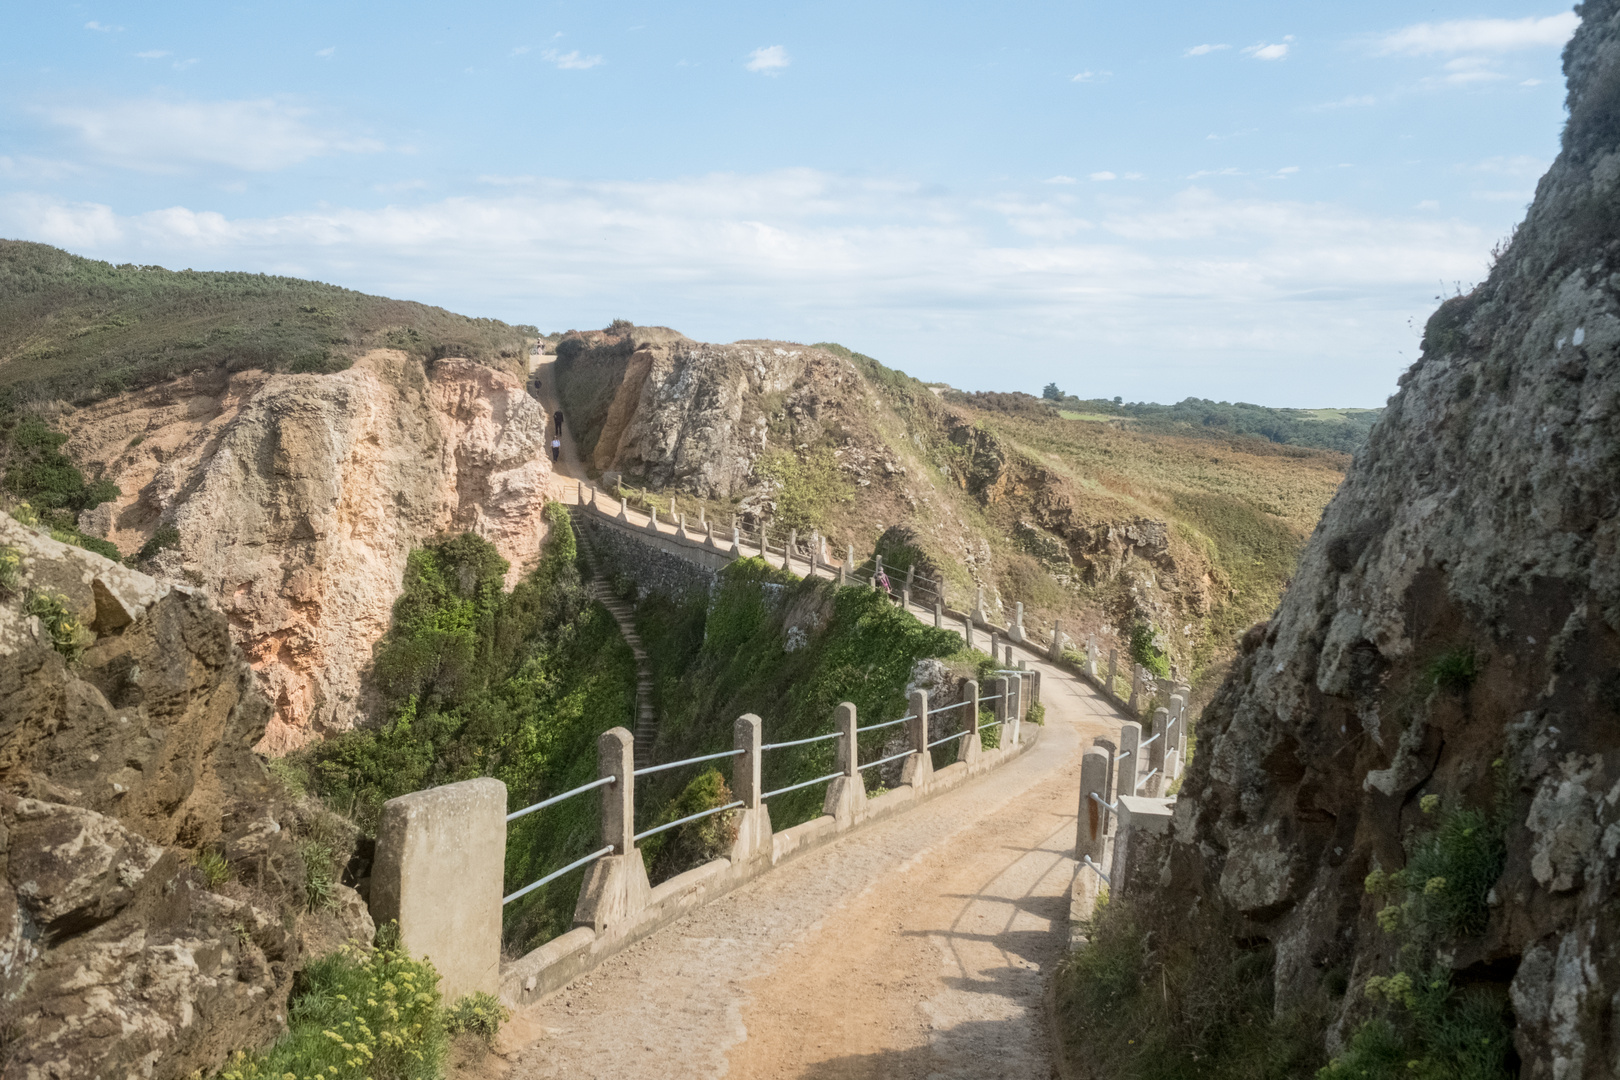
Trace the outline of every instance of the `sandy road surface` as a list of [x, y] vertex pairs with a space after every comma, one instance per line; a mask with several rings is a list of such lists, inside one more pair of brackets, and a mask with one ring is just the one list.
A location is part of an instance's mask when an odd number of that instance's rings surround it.
[[[615, 956], [569, 987], [517, 1014], [502, 1032], [500, 1051], [474, 1071], [518, 1080], [609, 1078], [1021, 1078], [1050, 1076], [1041, 1000], [1045, 977], [1065, 949], [1080, 752], [1093, 736], [1117, 729], [1119, 714], [1080, 681], [1025, 654], [1042, 673], [1047, 725], [1035, 750], [962, 787], [782, 865]], [[566, 431], [557, 493], [571, 502], [579, 463]], [[549, 355], [537, 366], [548, 411], [557, 408]]]

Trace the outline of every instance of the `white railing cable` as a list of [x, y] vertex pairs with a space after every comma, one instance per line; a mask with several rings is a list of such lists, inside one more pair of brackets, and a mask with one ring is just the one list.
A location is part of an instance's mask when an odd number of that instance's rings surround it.
[[1162, 733], [1159, 733], [1146, 740], [1139, 744], [1139, 749], [1143, 749], [1150, 745], [1161, 737]]
[[916, 752], [913, 750], [908, 750], [901, 753], [893, 755], [859, 766], [859, 770], [863, 770], [871, 768], [907, 757]]
[[1136, 782], [1135, 789], [1139, 790], [1142, 785], [1144, 784], [1159, 772], [1159, 768], [1155, 768]]
[[742, 755], [746, 753], [746, 749], [735, 749], [681, 760], [633, 770], [632, 775], [637, 777], [697, 763]]
[[840, 731], [807, 738], [776, 743], [762, 745], [760, 750], [765, 751], [801, 745], [842, 737], [844, 733]]
[[824, 776], [791, 785], [761, 794], [761, 799], [765, 800], [774, 796], [829, 781], [843, 775], [841, 771]]
[[927, 715], [931, 716], [943, 712], [962, 707], [969, 704], [969, 700], [965, 699], [956, 703], [929, 710]]
[[568, 873], [569, 872], [612, 852], [614, 847], [609, 845], [566, 866], [504, 897], [502, 901], [503, 906]]
[[1106, 801], [1097, 792], [1091, 792], [1089, 797], [1111, 811], [1117, 811], [1117, 803], [1111, 803]]
[[898, 719], [862, 727], [855, 729], [859, 732], [877, 730], [916, 719], [915, 715], [908, 715]]
[[634, 835], [633, 840], [638, 841], [687, 823], [729, 810], [744, 806], [741, 800], [703, 811], [675, 820]]
[[980, 697], [979, 702], [981, 705], [990, 701], [1000, 700], [1004, 695], [996, 695], [985, 697]]
[[615, 782], [616, 777], [606, 776], [558, 795], [550, 797], [518, 811], [506, 815], [505, 821], [509, 822], [584, 792]]
[[1133, 751], [1127, 750], [1121, 752], [1115, 756], [1115, 762], [1119, 761], [1131, 756]]
[[1111, 888], [1111, 882], [1109, 875], [1105, 874], [1099, 866], [1093, 861], [1089, 855], [1083, 857], [1084, 864], [1090, 867], [1102, 880], [1106, 884]]
[[956, 733], [928, 743], [927, 748], [932, 748], [962, 737], [972, 733], [971, 728], [963, 731]]

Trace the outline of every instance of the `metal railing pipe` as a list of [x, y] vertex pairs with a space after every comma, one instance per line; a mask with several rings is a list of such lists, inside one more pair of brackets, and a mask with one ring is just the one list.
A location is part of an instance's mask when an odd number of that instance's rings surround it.
[[962, 707], [970, 703], [965, 699], [961, 701], [929, 710], [928, 715], [932, 716], [939, 713]]
[[740, 749], [735, 749], [656, 765], [634, 770], [633, 775], [639, 777], [687, 765], [725, 758], [740, 756], [747, 751]]
[[927, 748], [931, 749], [943, 744], [963, 737], [972, 733], [971, 728], [963, 731], [943, 737], [940, 739], [927, 743]]
[[739, 808], [745, 804], [739, 800], [722, 806], [713, 808], [672, 821], [634, 835], [633, 840], [638, 841], [684, 824], [710, 816], [724, 811]]
[[507, 814], [505, 820], [510, 822], [549, 806], [601, 786], [615, 782], [615, 778], [611, 776], [606, 776], [570, 790], [561, 794], [548, 798], [512, 813]]
[[1084, 864], [1092, 869], [1102, 880], [1106, 884], [1111, 888], [1111, 881], [1108, 875], [1102, 871], [1100, 867], [1088, 855], [1084, 857]]
[[1111, 811], [1117, 812], [1117, 801], [1112, 803], [1105, 800], [1096, 792], [1092, 792], [1090, 797], [1101, 805]]
[[917, 752], [909, 749], [904, 752], [887, 757], [859, 766], [860, 771], [871, 768], [907, 757]]
[[829, 733], [801, 739], [761, 745], [761, 750], [765, 751], [801, 745], [843, 737], [844, 732], [837, 731]]
[[843, 775], [841, 771], [820, 777], [763, 793], [760, 798], [763, 800], [778, 795], [833, 780]]
[[614, 848], [610, 845], [571, 863], [504, 897], [502, 901], [503, 906], [586, 864], [613, 852]]
[[903, 723], [916, 718], [909, 715], [895, 720], [888, 721], [863, 727], [859, 727], [855, 730], [862, 732], [876, 730]]
[[1138, 790], [1160, 772], [1158, 768], [1155, 768], [1135, 783]]

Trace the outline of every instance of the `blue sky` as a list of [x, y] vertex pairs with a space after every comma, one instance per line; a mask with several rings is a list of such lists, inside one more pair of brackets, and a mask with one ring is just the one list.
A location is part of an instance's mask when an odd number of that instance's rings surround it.
[[617, 4], [312, 4], [10, 3], [0, 44], [0, 233], [118, 262], [289, 273], [555, 330], [601, 326], [614, 317], [672, 326], [702, 340], [837, 340], [917, 375], [967, 388], [1038, 391], [1050, 379], [1080, 395], [1170, 401], [1189, 395], [1291, 406], [1380, 405], [1416, 354], [1418, 333], [1437, 296], [1483, 277], [1491, 248], [1522, 216], [1564, 121], [1560, 48], [1577, 22], [1557, 4], [1022, 3]]

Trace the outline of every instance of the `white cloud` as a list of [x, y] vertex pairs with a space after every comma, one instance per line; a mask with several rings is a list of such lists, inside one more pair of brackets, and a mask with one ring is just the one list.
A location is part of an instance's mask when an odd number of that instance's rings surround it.
[[92, 20], [84, 24], [84, 28], [90, 30], [98, 32], [121, 32], [124, 28], [120, 26], [114, 26], [94, 20]]
[[1579, 17], [1572, 12], [1563, 12], [1556, 15], [1518, 19], [1485, 18], [1414, 24], [1385, 35], [1376, 42], [1377, 50], [1384, 54], [1427, 55], [1479, 52], [1504, 52], [1535, 48], [1558, 48], [1566, 42], [1579, 24]]
[[1246, 55], [1254, 59], [1267, 60], [1279, 60], [1285, 57], [1288, 53], [1290, 46], [1287, 40], [1280, 43], [1263, 43], [1246, 47], [1241, 51]]
[[1076, 183], [1076, 178], [1065, 175], [1055, 175], [1044, 180], [1043, 183], [1057, 185], [1071, 185]]
[[1117, 179], [1116, 174], [1110, 171], [1098, 171], [1090, 174], [1089, 177], [1092, 181], [1111, 181]]
[[110, 163], [149, 172], [170, 173], [198, 166], [226, 166], [246, 171], [274, 171], [316, 156], [339, 152], [376, 152], [384, 147], [374, 140], [346, 138], [309, 126], [309, 110], [272, 99], [204, 102], [150, 99], [121, 101], [99, 106], [58, 106], [44, 110], [52, 123], [75, 132], [92, 153]]
[[1519, 85], [1523, 87], [1533, 87], [1541, 85], [1542, 80], [1533, 78], [1529, 78], [1521, 81]]
[[1355, 108], [1375, 106], [1378, 100], [1372, 95], [1349, 95], [1343, 98], [1316, 106], [1317, 110], [1328, 110], [1344, 108]]
[[172, 55], [170, 51], [164, 50], [149, 50], [135, 53], [134, 56], [143, 59], [158, 59], [167, 57]]
[[512, 48], [510, 55], [515, 56], [520, 56], [526, 54], [531, 51], [531, 47], [528, 45], [523, 45]]
[[1182, 56], [1186, 57], [1201, 56], [1218, 51], [1229, 49], [1231, 46], [1227, 44], [1202, 44], [1186, 49]]
[[1300, 168], [1297, 166], [1289, 166], [1278, 169], [1275, 173], [1271, 175], [1270, 179], [1286, 179], [1299, 172]]
[[330, 58], [336, 53], [336, 46], [329, 46], [316, 51], [315, 56], [323, 58]]
[[1230, 176], [1243, 175], [1236, 167], [1226, 167], [1218, 170], [1200, 170], [1188, 175], [1186, 179], [1191, 180], [1195, 180], [1210, 176]]
[[[1328, 204], [1276, 199], [1227, 199], [1195, 187], [1168, 198], [1134, 201], [1093, 222], [1074, 216], [1060, 191], [1051, 199], [968, 200], [916, 182], [848, 179], [805, 169], [754, 175], [721, 174], [661, 182], [517, 181], [491, 194], [372, 209], [325, 207], [263, 218], [236, 218], [187, 206], [124, 215], [107, 206], [25, 195], [0, 195], [0, 231], [119, 261], [287, 272], [554, 328], [603, 324], [633, 295], [637, 321], [668, 323], [708, 341], [760, 336], [846, 341], [903, 368], [985, 388], [1048, 382], [1047, 357], [1083, 350], [1092, 368], [1136, 395], [1197, 395], [1285, 404], [1375, 404], [1393, 388], [1406, 319], [1428, 312], [1433, 281], [1480, 277], [1493, 235], [1431, 214], [1371, 215]], [[982, 356], [1005, 347], [1009, 326], [1028, 362], [1010, 358], [986, 375]]]
[[554, 49], [548, 49], [541, 54], [542, 58], [561, 70], [586, 70], [605, 63], [604, 58], [600, 55], [584, 55], [576, 49], [566, 53], [561, 53]]
[[1095, 71], [1087, 70], [1074, 75], [1071, 79], [1072, 82], [1081, 82], [1081, 83], [1102, 81], [1111, 77], [1113, 73], [1110, 71]]
[[1438, 210], [1440, 205], [1438, 201], [1434, 200], [1424, 200], [1415, 205], [1415, 209], [1427, 211]]
[[745, 65], [746, 70], [769, 75], [776, 75], [791, 64], [791, 59], [783, 46], [775, 45], [755, 49], [749, 55], [749, 59]]

